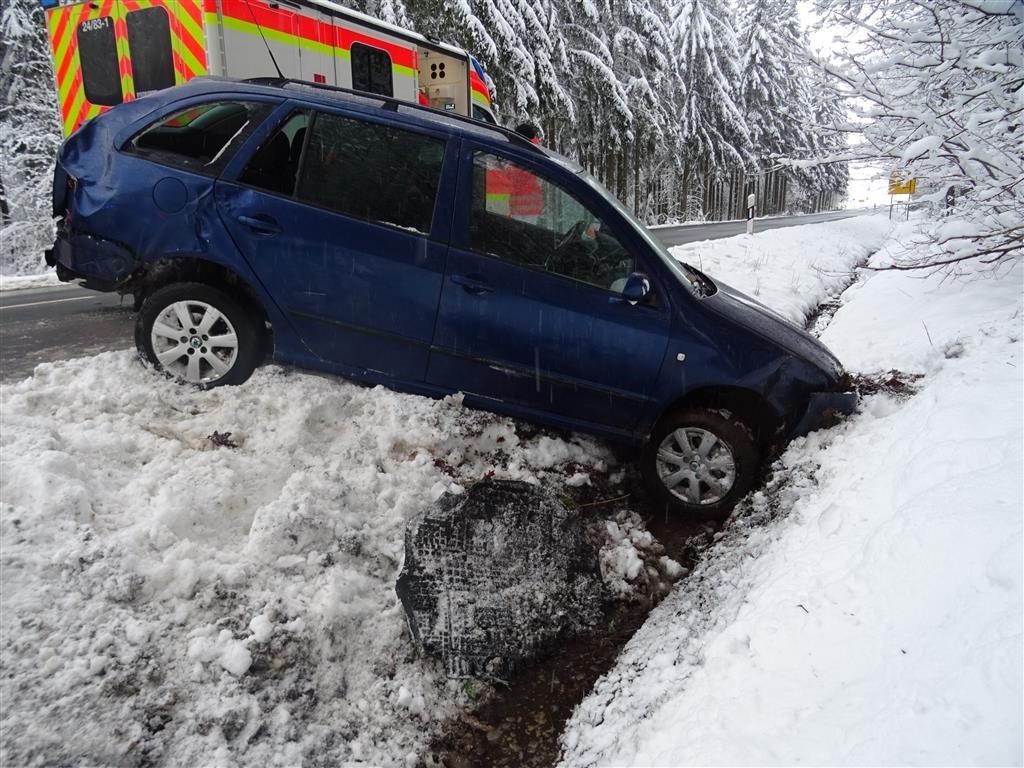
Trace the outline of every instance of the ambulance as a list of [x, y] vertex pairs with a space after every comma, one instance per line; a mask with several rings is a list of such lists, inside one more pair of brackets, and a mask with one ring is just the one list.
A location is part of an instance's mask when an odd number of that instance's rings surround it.
[[478, 61], [463, 49], [432, 40], [326, 0], [43, 0], [64, 132], [68, 136], [85, 121], [122, 102], [208, 74], [238, 78], [279, 77], [344, 87], [421, 104], [494, 123], [490, 79]]

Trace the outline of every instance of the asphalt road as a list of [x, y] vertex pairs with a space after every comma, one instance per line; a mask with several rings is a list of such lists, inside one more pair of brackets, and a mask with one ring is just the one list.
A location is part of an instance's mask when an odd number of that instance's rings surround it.
[[[71, 284], [59, 287], [0, 292], [0, 380], [11, 381], [28, 376], [39, 363], [92, 355], [105, 351], [133, 347], [134, 316], [131, 299], [89, 290]], [[660, 227], [651, 231], [669, 246], [736, 235], [746, 231], [742, 220], [716, 223]], [[757, 220], [754, 231], [831, 221], [858, 215], [864, 211], [843, 211], [829, 213]]]

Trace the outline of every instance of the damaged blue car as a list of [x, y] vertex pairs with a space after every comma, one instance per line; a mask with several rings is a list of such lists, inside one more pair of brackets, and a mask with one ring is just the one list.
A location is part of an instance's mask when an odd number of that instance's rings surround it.
[[203, 387], [242, 384], [269, 354], [274, 360], [433, 397], [461, 391], [468, 405], [644, 447], [639, 461], [657, 497], [682, 513], [722, 513], [751, 488], [766, 450], [820, 426], [831, 412], [853, 409], [840, 363], [820, 342], [752, 300], [677, 260], [607, 191], [572, 161], [499, 127], [383, 97], [286, 80], [239, 81], [202, 78], [116, 107], [82, 127], [60, 150], [54, 182], [54, 213], [61, 219], [56, 243], [46, 256], [62, 280], [81, 279], [87, 287], [133, 295], [137, 310], [135, 340], [142, 358], [174, 379]]

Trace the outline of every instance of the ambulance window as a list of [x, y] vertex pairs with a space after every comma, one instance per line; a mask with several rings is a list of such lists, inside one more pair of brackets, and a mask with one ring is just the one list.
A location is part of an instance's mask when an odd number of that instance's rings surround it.
[[393, 96], [392, 64], [390, 55], [385, 51], [358, 43], [352, 43], [350, 55], [353, 89], [383, 95], [389, 97]]
[[127, 13], [127, 34], [136, 94], [172, 87], [175, 83], [170, 26], [166, 9], [157, 6]]
[[302, 158], [296, 194], [300, 200], [356, 218], [375, 221], [426, 234], [430, 232], [445, 148], [445, 141], [408, 131], [361, 121], [337, 115], [320, 113], [315, 117]]
[[145, 129], [126, 145], [125, 150], [148, 158], [156, 162], [208, 175], [218, 175], [237, 150], [274, 108], [276, 104], [261, 102], [214, 102], [194, 105], [166, 116]]
[[113, 19], [108, 16], [83, 21], [78, 27], [76, 33], [84, 91], [86, 100], [96, 105], [113, 106], [121, 103], [123, 99]]
[[470, 220], [470, 245], [472, 249], [515, 264], [540, 269], [619, 293], [634, 267], [634, 259], [597, 215], [566, 190], [525, 168], [494, 155], [478, 152], [474, 154], [472, 206]]
[[475, 104], [472, 107], [472, 111], [474, 119], [491, 124], [496, 124], [494, 117], [486, 110]]

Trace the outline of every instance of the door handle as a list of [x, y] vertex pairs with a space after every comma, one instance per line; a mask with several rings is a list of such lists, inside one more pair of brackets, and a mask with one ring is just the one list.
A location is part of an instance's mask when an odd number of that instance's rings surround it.
[[451, 281], [456, 284], [462, 286], [465, 291], [472, 294], [480, 294], [494, 291], [492, 286], [477, 277], [457, 274], [451, 275]]
[[282, 230], [279, 224], [272, 218], [263, 214], [251, 215], [241, 215], [237, 217], [237, 221], [259, 234], [268, 235], [279, 234]]

